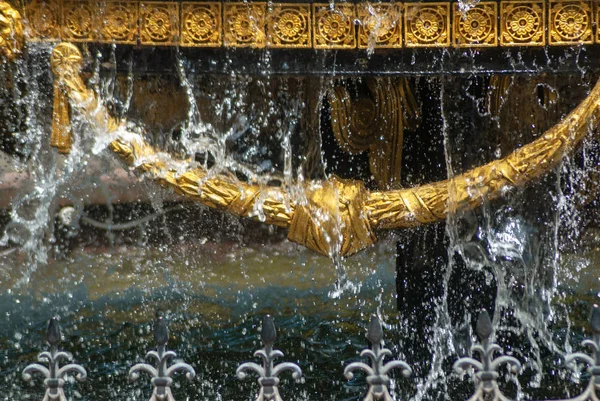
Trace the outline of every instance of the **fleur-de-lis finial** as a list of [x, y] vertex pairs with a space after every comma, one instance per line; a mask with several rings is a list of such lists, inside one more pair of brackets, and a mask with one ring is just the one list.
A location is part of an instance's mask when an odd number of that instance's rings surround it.
[[43, 401], [67, 401], [64, 391], [65, 377], [68, 372], [72, 372], [76, 373], [75, 379], [82, 382], [87, 376], [87, 372], [81, 365], [75, 364], [68, 364], [60, 367], [60, 360], [72, 361], [72, 355], [66, 352], [59, 351], [58, 347], [62, 340], [60, 328], [57, 318], [53, 317], [50, 321], [47, 330], [46, 337], [46, 341], [50, 346], [50, 351], [41, 352], [38, 356], [38, 361], [44, 363], [48, 363], [48, 368], [37, 363], [28, 365], [23, 371], [22, 376], [25, 381], [32, 381], [34, 373], [41, 373], [45, 378], [44, 383], [46, 391]]
[[262, 366], [252, 362], [244, 363], [237, 368], [236, 373], [239, 379], [244, 379], [247, 375], [246, 371], [253, 371], [257, 373], [259, 377], [258, 382], [260, 386], [260, 391], [256, 401], [282, 401], [278, 388], [279, 380], [278, 375], [285, 370], [291, 370], [293, 378], [297, 380], [301, 377], [302, 372], [299, 366], [293, 363], [288, 362], [280, 363], [274, 366], [274, 359], [285, 355], [279, 350], [274, 350], [273, 345], [276, 339], [276, 330], [272, 319], [270, 315], [264, 316], [261, 334], [261, 339], [264, 345], [264, 348], [255, 352], [253, 356], [260, 356], [263, 362]]
[[167, 325], [162, 314], [157, 313], [157, 317], [154, 323], [154, 337], [157, 344], [157, 351], [149, 351], [146, 355], [146, 359], [155, 359], [157, 368], [145, 363], [136, 364], [129, 370], [129, 377], [132, 382], [139, 378], [139, 372], [146, 372], [152, 376], [151, 382], [154, 387], [151, 397], [149, 401], [175, 401], [170, 388], [172, 381], [172, 375], [179, 370], [186, 371], [186, 378], [191, 381], [196, 375], [195, 371], [189, 364], [181, 362], [168, 366], [169, 359], [176, 357], [175, 351], [166, 351], [166, 346], [169, 337]]
[[483, 310], [480, 314], [476, 326], [476, 331], [481, 341], [481, 345], [476, 345], [471, 348], [471, 354], [479, 353], [481, 361], [468, 357], [461, 358], [455, 362], [453, 366], [456, 371], [462, 372], [468, 368], [473, 368], [476, 372], [476, 377], [478, 380], [478, 385], [476, 391], [470, 400], [484, 400], [486, 395], [493, 394], [495, 400], [508, 400], [500, 391], [497, 384], [498, 373], [498, 369], [500, 365], [505, 363], [509, 364], [513, 373], [517, 373], [521, 366], [520, 362], [516, 358], [504, 355], [494, 358], [494, 353], [502, 350], [500, 346], [490, 341], [493, 331], [492, 323], [489, 315], [487, 311]]
[[406, 362], [402, 361], [394, 360], [384, 363], [384, 357], [393, 355], [389, 349], [384, 348], [383, 336], [383, 332], [379, 318], [375, 315], [372, 315], [366, 337], [371, 344], [371, 349], [364, 349], [360, 355], [369, 357], [371, 361], [371, 366], [361, 362], [350, 363], [344, 370], [345, 377], [350, 380], [354, 377], [353, 370], [363, 370], [367, 375], [367, 381], [369, 389], [363, 401], [373, 401], [374, 399], [388, 401], [392, 401], [388, 388], [390, 381], [388, 374], [393, 368], [401, 368], [403, 376], [408, 377], [412, 374], [412, 370]]
[[566, 356], [565, 360], [565, 364], [570, 364], [578, 360], [582, 361], [588, 365], [588, 371], [592, 377], [586, 389], [580, 396], [576, 397], [577, 400], [591, 400], [598, 401], [599, 399], [596, 394], [596, 389], [600, 389], [600, 311], [597, 305], [594, 305], [591, 312], [590, 319], [590, 325], [593, 334], [591, 339], [586, 339], [580, 345], [590, 347], [593, 357], [587, 354], [581, 353], [573, 353]]

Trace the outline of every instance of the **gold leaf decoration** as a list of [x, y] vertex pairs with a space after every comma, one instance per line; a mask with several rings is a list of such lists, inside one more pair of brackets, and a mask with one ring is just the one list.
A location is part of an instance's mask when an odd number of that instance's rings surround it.
[[140, 34], [140, 43], [150, 45], [172, 45], [177, 44], [179, 36], [179, 4], [171, 2], [142, 2], [140, 5], [140, 15], [141, 19]]
[[448, 46], [450, 43], [449, 27], [450, 23], [450, 3], [427, 3], [419, 4], [405, 4], [404, 20], [405, 34], [405, 41], [406, 47], [439, 47]]
[[25, 16], [28, 22], [28, 37], [34, 41], [54, 41], [60, 39], [61, 21], [61, 13], [60, 2], [49, 0], [34, 0], [25, 6]]
[[314, 48], [319, 49], [398, 49], [403, 47], [452, 47], [531, 46], [567, 46], [600, 43], [600, 30], [595, 25], [600, 18], [600, 7], [595, 0], [521, 0], [479, 1], [466, 12], [459, 12], [457, 2], [428, 2], [386, 3], [366, 1], [354, 4], [349, 2], [329, 3], [270, 3], [256, 2], [225, 2], [110, 0], [95, 2], [88, 0], [24, 0], [25, 40], [36, 41], [55, 41], [63, 39], [75, 42], [134, 44], [194, 47]]
[[401, 9], [400, 4], [361, 3], [357, 8], [359, 22], [358, 35], [358, 48], [402, 48]]
[[459, 3], [454, 3], [454, 19], [453, 42], [455, 47], [489, 47], [497, 45], [497, 3], [493, 2], [479, 2], [477, 5], [464, 12], [459, 11]]
[[545, 3], [542, 1], [532, 1], [528, 2], [516, 1], [501, 1], [500, 24], [501, 28], [500, 43], [503, 46], [544, 46], [546, 43], [545, 37], [546, 15]]
[[[57, 54], [52, 64], [58, 86], [63, 90], [70, 107], [93, 120], [104, 135], [115, 134], [109, 147], [141, 173], [145, 173], [159, 183], [206, 205], [238, 215], [259, 219], [265, 223], [289, 228], [288, 238], [324, 254], [346, 256], [372, 245], [376, 239], [373, 231], [377, 229], [394, 229], [412, 227], [441, 220], [454, 210], [476, 208], [487, 200], [499, 197], [509, 188], [523, 185], [549, 172], [593, 130], [597, 127], [600, 114], [600, 80], [587, 97], [563, 119], [532, 142], [522, 146], [505, 157], [471, 169], [449, 179], [409, 188], [375, 191], [367, 191], [361, 182], [331, 178], [307, 182], [306, 199], [293, 199], [282, 186], [257, 185], [241, 182], [232, 174], [219, 174], [208, 177], [208, 171], [190, 160], [181, 160], [164, 153], [156, 157], [158, 150], [146, 142], [128, 123], [112, 118], [94, 91], [87, 89], [77, 68], [80, 56], [75, 49], [70, 55]], [[262, 214], [256, 215], [256, 203], [260, 198]]]
[[305, 4], [275, 4], [267, 17], [267, 46], [275, 48], [309, 48], [312, 46], [311, 39], [311, 21], [310, 6]]
[[551, 45], [562, 45], [585, 44], [592, 43], [592, 20], [591, 3], [588, 1], [550, 1], [549, 26], [549, 34], [548, 43]]
[[596, 10], [596, 20], [595, 18], [596, 24], [596, 43], [600, 43], [600, 29], [598, 26], [598, 25], [600, 22], [600, 5], [596, 4], [595, 6]]
[[200, 3], [192, 2], [183, 2], [182, 7], [181, 36], [181, 45], [191, 47], [217, 47], [222, 45], [221, 24], [221, 3], [215, 2]]
[[224, 42], [225, 46], [236, 47], [247, 47], [264, 48], [266, 44], [265, 25], [266, 3], [224, 3]]
[[343, 49], [356, 48], [356, 38], [354, 22], [355, 14], [355, 8], [353, 4], [343, 3], [337, 3], [333, 6], [329, 4], [314, 3], [313, 6], [314, 24], [313, 22], [314, 40], [314, 48], [323, 49]]
[[63, 39], [76, 42], [92, 41], [96, 39], [97, 27], [96, 25], [98, 21], [94, 14], [95, 8], [90, 1], [64, 1], [62, 9], [63, 21]]
[[104, 15], [100, 32], [101, 42], [125, 44], [136, 44], [138, 36], [138, 4], [135, 2], [107, 2], [104, 9]]
[[8, 3], [4, 1], [0, 1], [0, 55], [6, 60], [14, 60], [17, 56], [21, 54], [22, 48], [24, 43], [22, 19], [20, 13]]

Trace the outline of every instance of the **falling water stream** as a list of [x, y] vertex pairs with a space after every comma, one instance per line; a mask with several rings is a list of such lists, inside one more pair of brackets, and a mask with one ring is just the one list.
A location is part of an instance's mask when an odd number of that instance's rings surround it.
[[[376, 313], [384, 323], [385, 339], [395, 358], [406, 360], [415, 372], [411, 380], [392, 373], [394, 399], [457, 400], [469, 397], [472, 386], [452, 370], [453, 361], [467, 353], [474, 340], [472, 328], [480, 309], [490, 310], [498, 344], [524, 364], [519, 379], [503, 370], [500, 381], [507, 394], [520, 399], [560, 398], [575, 394], [581, 374], [561, 365], [565, 354], [579, 348], [587, 313], [599, 296], [600, 224], [597, 193], [600, 146], [592, 136], [548, 175], [526, 187], [512, 189], [472, 211], [450, 207], [446, 223], [378, 234], [379, 243], [353, 256], [320, 256], [287, 240], [285, 230], [260, 224], [265, 220], [261, 198], [253, 211], [257, 221], [236, 218], [184, 200], [124, 167], [107, 148], [111, 137], [85, 118], [72, 121], [75, 141], [71, 154], [61, 156], [49, 146], [52, 109], [52, 75], [47, 66], [52, 44], [29, 44], [27, 59], [0, 67], [5, 86], [1, 94], [13, 133], [14, 147], [4, 146], [0, 197], [10, 197], [1, 215], [0, 260], [0, 400], [42, 400], [42, 386], [30, 387], [21, 380], [21, 371], [43, 348], [43, 334], [50, 316], [59, 316], [65, 339], [63, 344], [88, 371], [87, 382], [66, 385], [71, 400], [147, 400], [151, 385], [127, 382], [126, 371], [153, 347], [152, 320], [157, 310], [164, 311], [171, 329], [170, 347], [200, 375], [195, 381], [175, 380], [173, 392], [177, 400], [247, 400], [258, 390], [255, 381], [239, 382], [233, 373], [259, 347], [258, 330], [263, 314], [273, 314], [278, 330], [277, 348], [305, 371], [300, 384], [283, 377], [281, 393], [286, 400], [358, 400], [365, 394], [365, 376], [346, 381], [341, 373], [346, 362], [358, 360], [370, 314]], [[346, 155], [334, 143], [327, 94], [337, 85], [345, 85], [353, 97], [359, 96], [370, 76], [335, 75], [335, 61], [328, 76], [277, 75], [269, 51], [264, 51], [253, 74], [236, 71], [232, 65], [221, 75], [198, 71], [194, 57], [176, 49], [163, 73], [141, 73], [144, 61], [121, 56], [116, 46], [84, 49], [86, 80], [114, 116], [127, 121], [132, 136], [139, 135], [166, 152], [152, 157], [190, 160], [208, 169], [207, 179], [226, 172], [241, 182], [284, 187], [293, 202], [306, 202], [306, 182], [334, 174], [363, 180], [375, 187], [364, 155]], [[514, 75], [495, 107], [490, 99], [495, 87], [489, 74], [418, 75], [409, 78], [421, 108], [421, 132], [404, 133], [403, 185], [413, 186], [454, 176], [509, 153], [532, 140], [559, 121], [585, 97], [596, 77], [582, 68], [577, 75]], [[444, 69], [448, 55], [441, 51], [430, 67]], [[472, 0], [460, 2], [465, 11], [478, 2]], [[244, 56], [232, 50], [227, 61]], [[521, 55], [509, 52], [506, 59], [519, 60]]]

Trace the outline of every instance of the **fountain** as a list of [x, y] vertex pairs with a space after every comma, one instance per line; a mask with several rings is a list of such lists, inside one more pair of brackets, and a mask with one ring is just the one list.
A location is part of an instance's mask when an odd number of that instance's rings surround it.
[[[0, 111], [0, 204], [2, 211], [0, 246], [0, 394], [6, 399], [74, 400], [297, 399], [432, 400], [447, 399], [595, 399], [598, 370], [598, 267], [600, 155], [597, 132], [600, 109], [598, 5], [588, 0], [546, 0], [289, 3], [258, 2], [33, 0], [0, 3]], [[263, 363], [250, 362], [260, 330], [263, 348], [255, 353]], [[585, 355], [579, 343], [587, 337], [594, 354]], [[259, 381], [237, 379], [256, 372]], [[474, 388], [461, 375], [470, 372]], [[590, 336], [586, 316], [592, 311]]]

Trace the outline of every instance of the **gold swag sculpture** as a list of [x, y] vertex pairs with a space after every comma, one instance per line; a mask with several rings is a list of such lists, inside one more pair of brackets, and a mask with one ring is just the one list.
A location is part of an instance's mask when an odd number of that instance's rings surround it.
[[24, 37], [22, 21], [20, 13], [16, 10], [8, 3], [4, 1], [0, 1], [0, 53], [5, 59], [10, 61], [15, 59], [21, 52], [24, 42]]
[[[139, 172], [147, 174], [161, 185], [173, 188], [178, 193], [211, 207], [289, 229], [288, 239], [325, 255], [351, 255], [373, 244], [376, 240], [373, 230], [407, 228], [444, 219], [453, 208], [475, 208], [485, 200], [497, 197], [507, 188], [522, 185], [548, 172], [592, 130], [596, 127], [600, 116], [600, 80], [586, 98], [565, 118], [534, 141], [516, 150], [505, 158], [491, 162], [446, 180], [411, 188], [382, 191], [367, 191], [362, 182], [332, 177], [324, 181], [314, 181], [303, 184], [305, 197], [296, 199], [284, 187], [262, 186], [241, 182], [232, 174], [215, 174], [191, 160], [179, 160], [159, 151], [145, 141], [141, 135], [128, 128], [125, 122], [117, 122], [105, 109], [94, 92], [86, 87], [80, 75], [81, 54], [75, 45], [62, 43], [55, 47], [51, 59], [51, 65], [56, 81], [55, 93], [65, 98], [72, 112], [93, 122], [97, 129], [112, 139], [109, 147]], [[63, 137], [63, 151], [68, 151], [72, 139]], [[58, 112], [64, 115], [65, 102], [60, 101]]]

